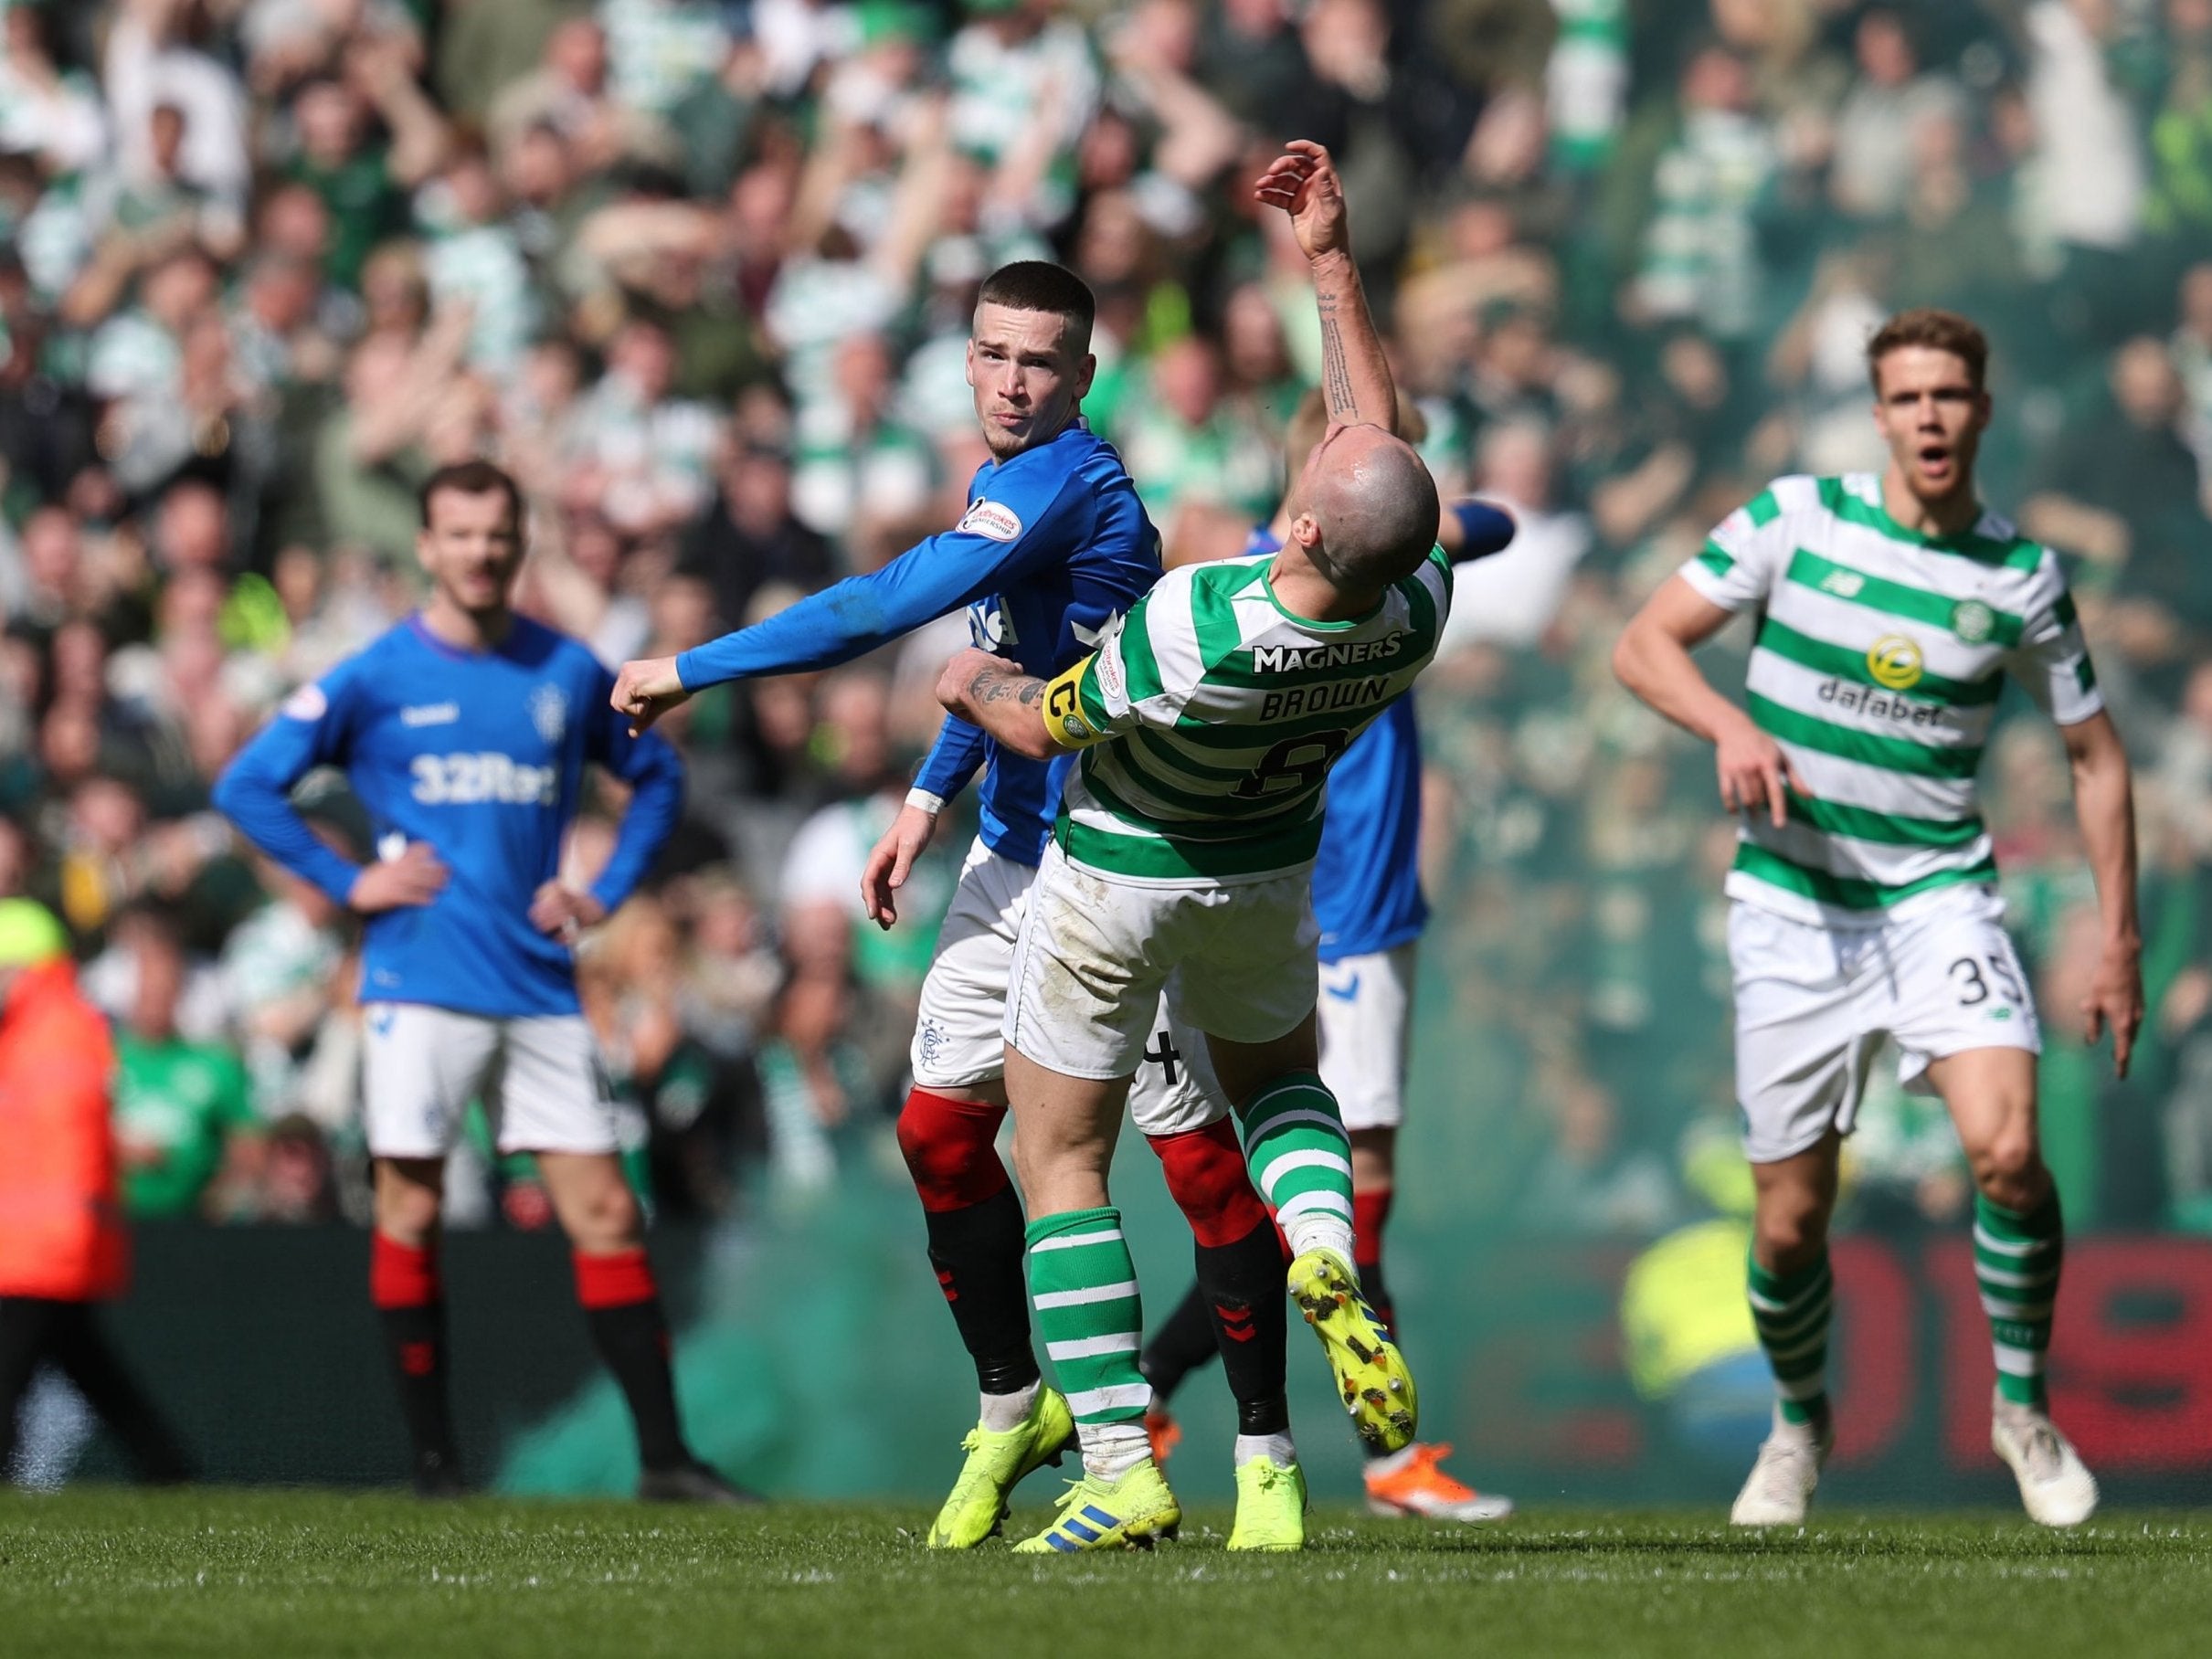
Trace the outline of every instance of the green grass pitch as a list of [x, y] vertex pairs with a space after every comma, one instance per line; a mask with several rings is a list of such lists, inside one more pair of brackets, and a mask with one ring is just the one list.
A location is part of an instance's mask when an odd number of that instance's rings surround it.
[[[1224, 1554], [1225, 1511], [1195, 1510], [1180, 1540], [1146, 1555], [1031, 1559], [995, 1544], [960, 1558], [924, 1552], [919, 1509], [796, 1506], [732, 1514], [593, 1504], [477, 1499], [429, 1507], [397, 1496], [231, 1490], [147, 1494], [84, 1487], [57, 1496], [0, 1495], [0, 1654], [54, 1656], [389, 1655], [415, 1659], [691, 1654], [1066, 1654], [1072, 1659], [1232, 1659], [1243, 1654], [1376, 1659], [1433, 1654], [1822, 1654], [2201, 1656], [2212, 1628], [2212, 1519], [2115, 1513], [2069, 1536], [2042, 1532], [2013, 1515], [1826, 1516], [1802, 1536], [1735, 1536], [1716, 1515], [1559, 1511], [1474, 1529], [1316, 1512], [1313, 1548], [1297, 1558]], [[1042, 1525], [1047, 1511], [1033, 1502], [1015, 1517]]]

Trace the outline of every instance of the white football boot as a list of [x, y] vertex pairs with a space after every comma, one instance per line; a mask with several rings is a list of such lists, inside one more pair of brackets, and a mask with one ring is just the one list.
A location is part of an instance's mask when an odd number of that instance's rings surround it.
[[2099, 1498], [2098, 1485], [2071, 1445], [2042, 1410], [2006, 1401], [2000, 1393], [1993, 1399], [1992, 1445], [1996, 1453], [2013, 1470], [2027, 1516], [2038, 1524], [2055, 1527], [2077, 1526], [2093, 1516]]
[[1777, 1408], [1772, 1428], [1730, 1511], [1730, 1524], [1744, 1527], [1802, 1526], [1822, 1467], [1834, 1443], [1832, 1421], [1801, 1424], [1785, 1421]]

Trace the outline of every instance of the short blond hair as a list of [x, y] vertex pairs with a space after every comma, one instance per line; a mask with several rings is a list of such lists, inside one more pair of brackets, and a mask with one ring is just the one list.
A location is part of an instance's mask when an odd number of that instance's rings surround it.
[[1975, 391], [1984, 390], [1989, 349], [1986, 336], [1976, 324], [1963, 315], [1939, 308], [1923, 307], [1906, 310], [1889, 317], [1868, 342], [1867, 357], [1870, 381], [1878, 396], [1880, 392], [1879, 364], [1892, 351], [1910, 347], [1924, 347], [1952, 354], [1964, 362]]

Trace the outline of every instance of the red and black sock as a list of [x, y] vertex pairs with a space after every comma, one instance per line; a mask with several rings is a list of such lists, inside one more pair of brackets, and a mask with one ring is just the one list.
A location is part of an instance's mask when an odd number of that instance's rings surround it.
[[1196, 1348], [1201, 1335], [1210, 1351], [1219, 1351], [1237, 1409], [1240, 1434], [1278, 1434], [1289, 1427], [1285, 1396], [1287, 1328], [1284, 1242], [1251, 1181], [1233, 1125], [1225, 1118], [1203, 1129], [1151, 1138], [1170, 1189], [1192, 1229], [1197, 1284], [1140, 1360], [1140, 1368], [1163, 1400], [1205, 1356]]
[[693, 1461], [682, 1435], [672, 1384], [670, 1337], [647, 1252], [641, 1245], [607, 1254], [573, 1254], [577, 1293], [597, 1349], [622, 1391], [633, 1420], [642, 1467], [651, 1472], [683, 1467]]
[[1148, 1333], [1138, 1360], [1139, 1371], [1151, 1387], [1157, 1402], [1165, 1406], [1189, 1375], [1212, 1360], [1221, 1350], [1205, 1289], [1195, 1282], [1176, 1307]]
[[1286, 1395], [1287, 1311], [1284, 1277], [1286, 1258], [1282, 1239], [1271, 1220], [1264, 1219], [1245, 1237], [1224, 1246], [1196, 1245], [1197, 1292], [1205, 1301], [1231, 1391], [1237, 1402], [1238, 1432], [1246, 1436], [1286, 1432], [1289, 1425]]
[[372, 1234], [370, 1289], [392, 1358], [401, 1409], [413, 1448], [414, 1479], [420, 1491], [446, 1491], [457, 1488], [460, 1478], [447, 1386], [443, 1303], [435, 1243], [407, 1246], [377, 1231]]
[[1024, 1274], [1025, 1225], [1021, 1206], [994, 1145], [1004, 1106], [956, 1101], [915, 1086], [897, 1120], [897, 1137], [924, 1209], [930, 1263], [976, 1369], [981, 1393], [1014, 1394], [1041, 1379], [1030, 1335], [1028, 1293]]
[[1379, 1319], [1397, 1337], [1397, 1320], [1383, 1271], [1383, 1234], [1393, 1196], [1393, 1189], [1388, 1188], [1359, 1191], [1354, 1196], [1354, 1232], [1355, 1265], [1360, 1276], [1362, 1294]]

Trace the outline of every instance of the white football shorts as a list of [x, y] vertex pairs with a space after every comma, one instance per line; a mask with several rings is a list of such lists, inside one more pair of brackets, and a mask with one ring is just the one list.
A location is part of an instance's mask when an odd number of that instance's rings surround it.
[[1139, 1071], [1166, 994], [1181, 1026], [1242, 1043], [1269, 1042], [1295, 1030], [1315, 1009], [1318, 930], [1312, 915], [1308, 871], [1239, 884], [1143, 885], [1117, 882], [1070, 864], [1055, 844], [1045, 852], [1016, 947], [1004, 1029], [1005, 1041], [1039, 1063], [1071, 1076], [1097, 1079], [1130, 1077]]
[[[1003, 1076], [1009, 985], [1016, 945], [1038, 872], [991, 850], [979, 837], [968, 852], [921, 995], [910, 1060], [915, 1083], [927, 1090], [958, 1090]], [[1130, 1109], [1139, 1130], [1148, 1135], [1167, 1135], [1204, 1126], [1227, 1112], [1216, 1088], [1180, 1088], [1131, 1095]], [[1159, 1006], [1159, 1030], [1168, 1030], [1165, 998]]]
[[[1409, 941], [1388, 951], [1350, 956], [1320, 967], [1318, 1016], [1321, 1078], [1338, 1100], [1347, 1129], [1394, 1128], [1402, 1125], [1412, 1002], [1418, 946]], [[1164, 999], [1128, 1097], [1138, 1121], [1186, 1121], [1198, 1127], [1227, 1110], [1201, 1033], [1172, 1015]]]
[[1783, 916], [1740, 899], [1730, 907], [1729, 943], [1734, 983], [1736, 1080], [1746, 1155], [1754, 1163], [1773, 1162], [1810, 1149], [1830, 1131], [1849, 1135], [1870, 1068], [1885, 1038], [1898, 1045], [1900, 1083], [1916, 1093], [1932, 1093], [1924, 1073], [1931, 1062], [1977, 1048], [2006, 1047], [2040, 1052], [2040, 1036], [2032, 994], [2011, 938], [2002, 925], [2003, 902], [1987, 887], [1962, 883], [1936, 902], [1923, 902], [1908, 919], [1857, 928], [1832, 928]]
[[934, 1091], [968, 1087], [1002, 1077], [1004, 1066], [1003, 1024], [1010, 966], [1036, 871], [990, 849], [979, 836], [966, 855], [921, 992], [909, 1062], [917, 1085]]
[[1403, 1123], [1412, 1005], [1417, 961], [1417, 944], [1410, 941], [1387, 951], [1345, 957], [1321, 967], [1318, 1007], [1319, 1071], [1323, 1081], [1336, 1097], [1347, 1129], [1395, 1128]]
[[367, 1144], [373, 1157], [436, 1159], [452, 1150], [470, 1101], [482, 1100], [502, 1151], [614, 1153], [621, 1147], [619, 1121], [596, 1040], [582, 1015], [492, 1018], [416, 1003], [372, 1002], [365, 1005], [364, 1096]]

